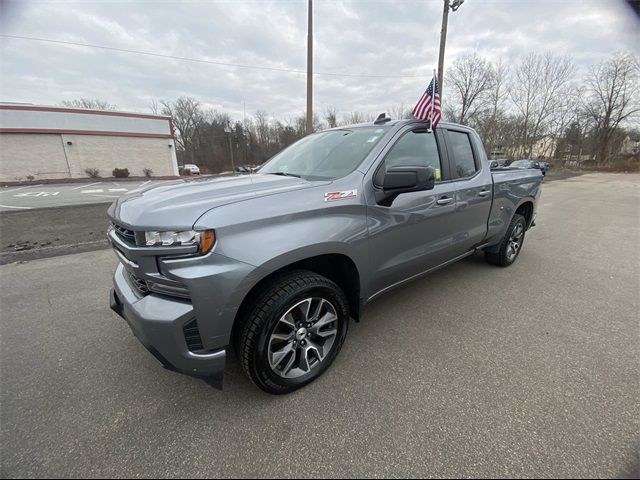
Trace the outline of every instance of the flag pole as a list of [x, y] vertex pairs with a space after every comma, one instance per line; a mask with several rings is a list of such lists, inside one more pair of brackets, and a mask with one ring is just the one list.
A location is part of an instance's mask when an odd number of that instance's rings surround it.
[[433, 70], [434, 74], [432, 82], [433, 82], [433, 86], [431, 100], [431, 106], [429, 124], [429, 132], [433, 132], [433, 117], [434, 113], [435, 99], [437, 84], [436, 74], [436, 70], [435, 69]]

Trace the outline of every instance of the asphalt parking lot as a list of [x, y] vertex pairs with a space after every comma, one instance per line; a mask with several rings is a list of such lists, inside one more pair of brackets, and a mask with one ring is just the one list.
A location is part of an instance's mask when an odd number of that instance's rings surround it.
[[244, 477], [267, 476], [292, 477], [638, 477], [640, 418], [640, 174], [590, 174], [545, 184], [536, 227], [529, 232], [519, 261], [507, 270], [490, 266], [479, 256], [471, 257], [384, 296], [369, 306], [361, 323], [351, 325], [345, 346], [332, 368], [315, 383], [287, 397], [268, 396], [251, 385], [234, 360], [227, 364], [224, 391], [215, 390], [201, 381], [167, 371], [134, 339], [124, 322], [109, 310], [107, 298], [116, 259], [108, 249], [0, 266], [1, 334], [1, 477]]
[[19, 210], [26, 210], [73, 205], [83, 205], [99, 203], [109, 203], [126, 193], [146, 185], [164, 182], [172, 180], [162, 180], [94, 182], [88, 181], [80, 184], [74, 183], [50, 184], [0, 187], [0, 212], [7, 212]]

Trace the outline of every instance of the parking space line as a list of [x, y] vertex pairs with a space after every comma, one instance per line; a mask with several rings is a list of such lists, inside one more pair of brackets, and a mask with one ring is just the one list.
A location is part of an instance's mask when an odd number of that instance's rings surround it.
[[0, 207], [2, 208], [19, 209], [31, 209], [34, 207], [23, 207], [15, 206], [1, 205], [0, 203]]
[[84, 188], [102, 183], [103, 182], [96, 182], [91, 184], [90, 184], [72, 188], [72, 190], [76, 190], [79, 189]]
[[24, 189], [38, 187], [42, 186], [42, 184], [38, 185], [31, 185], [15, 188], [13, 188], [9, 187], [5, 189], [0, 191], [0, 193], [7, 192], [13, 192]]
[[116, 198], [120, 198], [119, 196], [107, 195], [93, 194], [89, 194], [90, 196], [99, 197]]

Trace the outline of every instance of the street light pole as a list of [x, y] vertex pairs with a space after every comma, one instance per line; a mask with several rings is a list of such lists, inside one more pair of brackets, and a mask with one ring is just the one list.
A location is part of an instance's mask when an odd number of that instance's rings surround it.
[[444, 0], [442, 23], [440, 40], [440, 44], [438, 68], [438, 86], [441, 99], [443, 96], [443, 80], [444, 62], [446, 41], [448, 22], [449, 9], [455, 12], [464, 2], [464, 0]]
[[312, 0], [308, 0], [308, 25], [307, 48], [307, 95], [306, 118], [306, 133], [309, 134], [313, 133], [312, 89], [313, 87], [313, 20], [312, 22], [313, 9]]

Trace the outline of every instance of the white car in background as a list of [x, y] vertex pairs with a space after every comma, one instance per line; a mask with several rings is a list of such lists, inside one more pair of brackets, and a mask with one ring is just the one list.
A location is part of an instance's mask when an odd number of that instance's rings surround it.
[[183, 171], [189, 171], [191, 175], [200, 175], [200, 170], [198, 166], [194, 164], [185, 164], [183, 168]]

